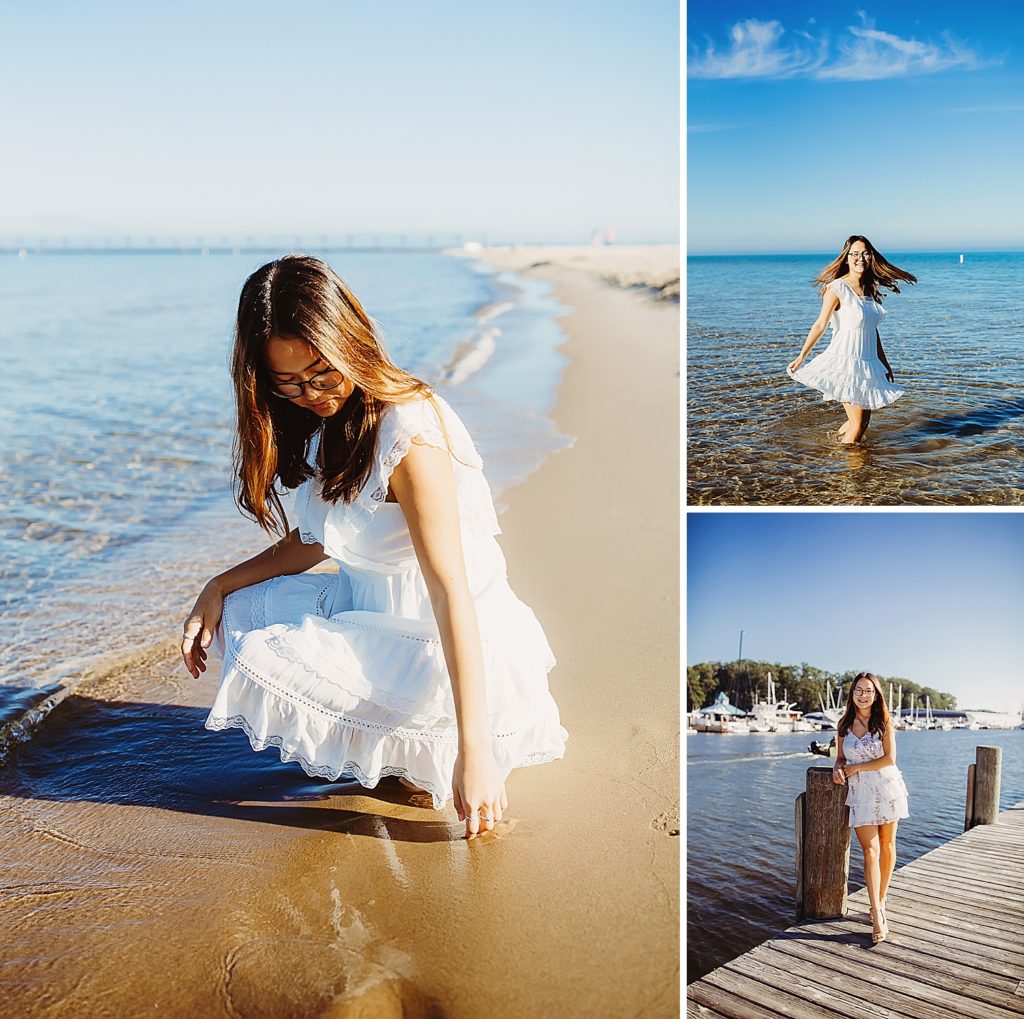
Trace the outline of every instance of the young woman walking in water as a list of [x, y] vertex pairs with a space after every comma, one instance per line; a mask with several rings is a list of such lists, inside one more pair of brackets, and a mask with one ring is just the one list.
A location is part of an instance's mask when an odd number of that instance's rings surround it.
[[[263, 266], [245, 282], [239, 302], [232, 365], [238, 428], [235, 444], [236, 501], [269, 535], [284, 534], [271, 548], [209, 580], [184, 624], [181, 655], [194, 679], [204, 672], [211, 644], [224, 658], [220, 686], [205, 726], [209, 729], [242, 728], [256, 751], [275, 745], [283, 762], [297, 762], [311, 776], [354, 779], [370, 789], [387, 775], [430, 795], [437, 810], [451, 797], [468, 836], [492, 829], [508, 809], [505, 781], [512, 768], [562, 757], [566, 735], [546, 681], [554, 660], [539, 621], [507, 585], [505, 559], [494, 537], [500, 532], [481, 460], [462, 422], [445, 401], [390, 360], [368, 315], [332, 269], [314, 257], [289, 256]], [[294, 488], [297, 527], [289, 530], [279, 493]], [[330, 557], [338, 564], [337, 573], [305, 572]]]
[[854, 829], [863, 852], [865, 878], [871, 907], [872, 941], [877, 944], [887, 938], [886, 896], [895, 865], [895, 842], [898, 820], [909, 816], [907, 788], [897, 767], [894, 729], [879, 682], [872, 673], [860, 673], [851, 686], [845, 711], [837, 727], [838, 751], [832, 777], [837, 784], [848, 783], [849, 825]]
[[[873, 411], [892, 403], [905, 393], [895, 385], [893, 372], [884, 352], [878, 326], [885, 312], [881, 304], [881, 286], [899, 294], [899, 282], [916, 283], [916, 277], [892, 265], [877, 251], [866, 237], [854, 235], [847, 239], [839, 256], [823, 270], [815, 280], [823, 299], [820, 313], [809, 332], [799, 356], [786, 367], [791, 378], [822, 393], [824, 400], [842, 402], [848, 419], [838, 431], [839, 440], [847, 446], [859, 442], [865, 434]], [[824, 332], [831, 319], [833, 333], [829, 347], [805, 366], [804, 361]]]

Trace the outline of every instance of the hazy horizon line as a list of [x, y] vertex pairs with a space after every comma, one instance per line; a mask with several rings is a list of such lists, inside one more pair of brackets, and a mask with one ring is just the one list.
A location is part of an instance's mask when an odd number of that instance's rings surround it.
[[[687, 257], [745, 257], [806, 255], [835, 257], [836, 248], [830, 248], [817, 251], [804, 249], [782, 250], [757, 250], [735, 251], [731, 250], [711, 251], [686, 251]], [[1005, 254], [1024, 253], [1024, 248], [977, 247], [973, 248], [964, 247], [956, 248], [933, 247], [887, 246], [886, 250], [890, 252], [916, 254], [947, 254], [955, 256], [961, 254]]]

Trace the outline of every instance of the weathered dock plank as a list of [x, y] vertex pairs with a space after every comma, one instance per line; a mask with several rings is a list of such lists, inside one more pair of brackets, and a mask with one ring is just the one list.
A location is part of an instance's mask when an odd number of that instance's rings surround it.
[[688, 986], [688, 1016], [709, 1019], [848, 1019], [852, 1015], [883, 1019], [1013, 1019], [1024, 1015], [1024, 802], [999, 815], [998, 824], [978, 826], [895, 872], [888, 897], [889, 940], [872, 946], [866, 888], [851, 896], [846, 917], [798, 924]]

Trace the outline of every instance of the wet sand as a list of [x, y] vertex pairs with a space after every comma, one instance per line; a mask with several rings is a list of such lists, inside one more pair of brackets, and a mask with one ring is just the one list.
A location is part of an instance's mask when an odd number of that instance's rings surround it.
[[[68, 698], [0, 775], [0, 923], [4, 962], [0, 1016], [122, 1016], [149, 1012], [173, 1016], [668, 1016], [678, 1014], [679, 789], [678, 672], [678, 306], [602, 282], [587, 269], [559, 267], [548, 251], [548, 264], [529, 271], [556, 284], [558, 296], [574, 310], [563, 318], [569, 360], [554, 417], [578, 441], [508, 493], [502, 522], [513, 587], [544, 623], [559, 662], [550, 680], [570, 737], [565, 760], [514, 772], [509, 781], [510, 817], [498, 830], [467, 843], [452, 809], [441, 815], [389, 779], [374, 791], [307, 778], [296, 765], [282, 766], [273, 750], [254, 755], [241, 732], [209, 733], [201, 727], [217, 682], [210, 673], [194, 683], [177, 660], [173, 643], [143, 651], [121, 670]], [[114, 751], [129, 731], [142, 759], [129, 761]]]

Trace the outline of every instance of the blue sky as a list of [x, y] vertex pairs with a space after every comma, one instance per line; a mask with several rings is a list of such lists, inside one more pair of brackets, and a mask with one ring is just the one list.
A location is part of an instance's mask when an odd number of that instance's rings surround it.
[[702, 513], [687, 515], [687, 663], [735, 660], [740, 629], [745, 630], [744, 657], [790, 664], [805, 662], [831, 671], [864, 670], [903, 677], [957, 696], [959, 706], [1020, 711], [1024, 694], [1024, 513], [911, 513]]
[[691, 253], [833, 251], [851, 233], [867, 234], [883, 250], [1024, 249], [1018, 180], [1024, 160], [1024, 8], [1016, 5], [912, 1], [897, 4], [739, 3], [728, 0], [690, 0], [687, 13], [687, 233]]
[[0, 117], [5, 155], [0, 180], [6, 200], [0, 212], [0, 235], [339, 233], [486, 233], [491, 240], [588, 240], [594, 226], [612, 227], [621, 241], [676, 241], [679, 221], [679, 12], [675, 1], [641, 0], [637, 3], [525, 0], [514, 5], [310, 0], [297, 6], [263, 2], [82, 3], [6, 4], [0, 23]]

